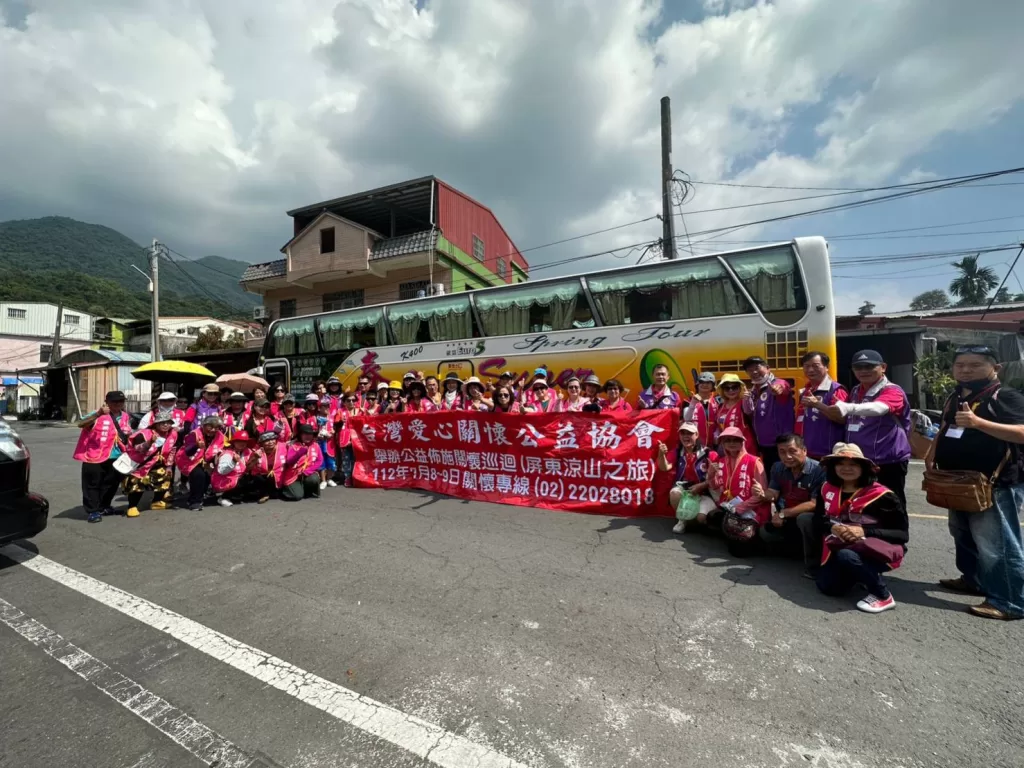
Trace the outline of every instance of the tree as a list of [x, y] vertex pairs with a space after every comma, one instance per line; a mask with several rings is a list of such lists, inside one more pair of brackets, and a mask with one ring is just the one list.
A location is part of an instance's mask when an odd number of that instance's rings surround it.
[[244, 347], [244, 339], [241, 333], [236, 331], [226, 338], [224, 329], [219, 326], [210, 325], [200, 330], [195, 342], [190, 346], [188, 351], [205, 351], [240, 348]]
[[985, 302], [989, 292], [999, 284], [999, 280], [992, 268], [979, 266], [980, 253], [972, 256], [966, 256], [959, 261], [951, 264], [961, 273], [949, 284], [949, 292], [953, 295], [959, 297], [958, 305], [965, 306], [976, 306]]
[[1012, 302], [1013, 298], [1005, 286], [998, 289], [995, 294], [994, 299], [994, 304], [1004, 304]]
[[910, 310], [926, 310], [941, 309], [949, 306], [949, 299], [945, 291], [941, 289], [934, 289], [919, 294], [912, 299], [910, 303]]
[[875, 305], [869, 301], [865, 301], [859, 309], [858, 314], [862, 316], [867, 316], [873, 314], [875, 309]]
[[939, 350], [934, 353], [920, 357], [914, 367], [916, 375], [921, 379], [922, 387], [926, 395], [930, 397], [933, 403], [937, 405], [943, 403], [956, 384], [951, 374], [953, 359], [955, 355], [955, 347], [950, 347], [944, 350]]

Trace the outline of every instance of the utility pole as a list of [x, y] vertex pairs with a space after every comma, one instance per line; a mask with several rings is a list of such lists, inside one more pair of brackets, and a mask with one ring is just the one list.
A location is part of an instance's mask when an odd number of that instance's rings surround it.
[[151, 304], [151, 351], [152, 363], [161, 361], [159, 330], [159, 259], [163, 246], [154, 238], [152, 242], [150, 257], [150, 287], [152, 299]]
[[676, 259], [676, 252], [674, 232], [674, 217], [671, 190], [673, 171], [671, 161], [671, 114], [670, 99], [667, 95], [661, 98], [661, 148], [662, 182], [661, 186], [663, 202], [663, 211], [662, 215], [663, 223], [662, 252], [665, 259]]
[[48, 366], [52, 367], [58, 364], [61, 358], [60, 342], [63, 320], [63, 303], [61, 300], [58, 304], [53, 338]]

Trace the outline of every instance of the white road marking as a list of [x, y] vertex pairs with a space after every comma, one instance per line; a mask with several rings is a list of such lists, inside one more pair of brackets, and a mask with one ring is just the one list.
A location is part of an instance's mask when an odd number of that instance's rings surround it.
[[[229, 741], [157, 695], [150, 692], [134, 681], [115, 671], [102, 662], [27, 615], [0, 597], [0, 621], [115, 701], [174, 741], [207, 765], [216, 765], [220, 768], [246, 768], [263, 764], [258, 758], [248, 754]], [[147, 754], [137, 765], [152, 764]]]
[[297, 667], [282, 659], [216, 631], [163, 607], [67, 567], [40, 555], [35, 555], [13, 544], [0, 548], [0, 553], [33, 571], [162, 632], [252, 677], [363, 731], [388, 742], [443, 768], [528, 768], [528, 766], [500, 753], [488, 746], [447, 731], [435, 724], [396, 709]]

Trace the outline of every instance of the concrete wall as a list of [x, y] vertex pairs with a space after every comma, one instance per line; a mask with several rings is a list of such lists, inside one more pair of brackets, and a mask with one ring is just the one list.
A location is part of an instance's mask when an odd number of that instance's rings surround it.
[[[296, 286], [268, 290], [264, 296], [264, 305], [270, 309], [275, 319], [281, 318], [280, 306], [281, 300], [296, 299], [296, 316], [323, 312], [323, 295], [336, 292], [363, 289], [365, 305], [393, 302], [398, 300], [400, 283], [431, 279], [431, 269], [425, 264], [406, 269], [390, 271], [383, 277], [366, 273], [317, 284], [315, 289], [307, 289]], [[444, 284], [447, 292], [452, 291], [452, 271], [435, 264], [432, 275], [433, 282]]]
[[[372, 245], [371, 237], [366, 230], [342, 218], [328, 214], [319, 219], [312, 227], [288, 247], [286, 253], [288, 261], [288, 279], [294, 279], [316, 273], [338, 271], [365, 271], [368, 267], [370, 249]], [[334, 228], [335, 236], [334, 252], [321, 253], [321, 230]]]

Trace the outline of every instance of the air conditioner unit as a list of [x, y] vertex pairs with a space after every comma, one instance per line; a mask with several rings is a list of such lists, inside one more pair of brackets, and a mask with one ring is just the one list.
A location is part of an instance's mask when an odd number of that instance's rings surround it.
[[261, 305], [262, 306], [255, 306], [253, 309], [253, 320], [264, 320], [269, 318], [269, 314], [267, 308]]
[[432, 286], [432, 295], [445, 295], [445, 287], [444, 283], [434, 283]]

